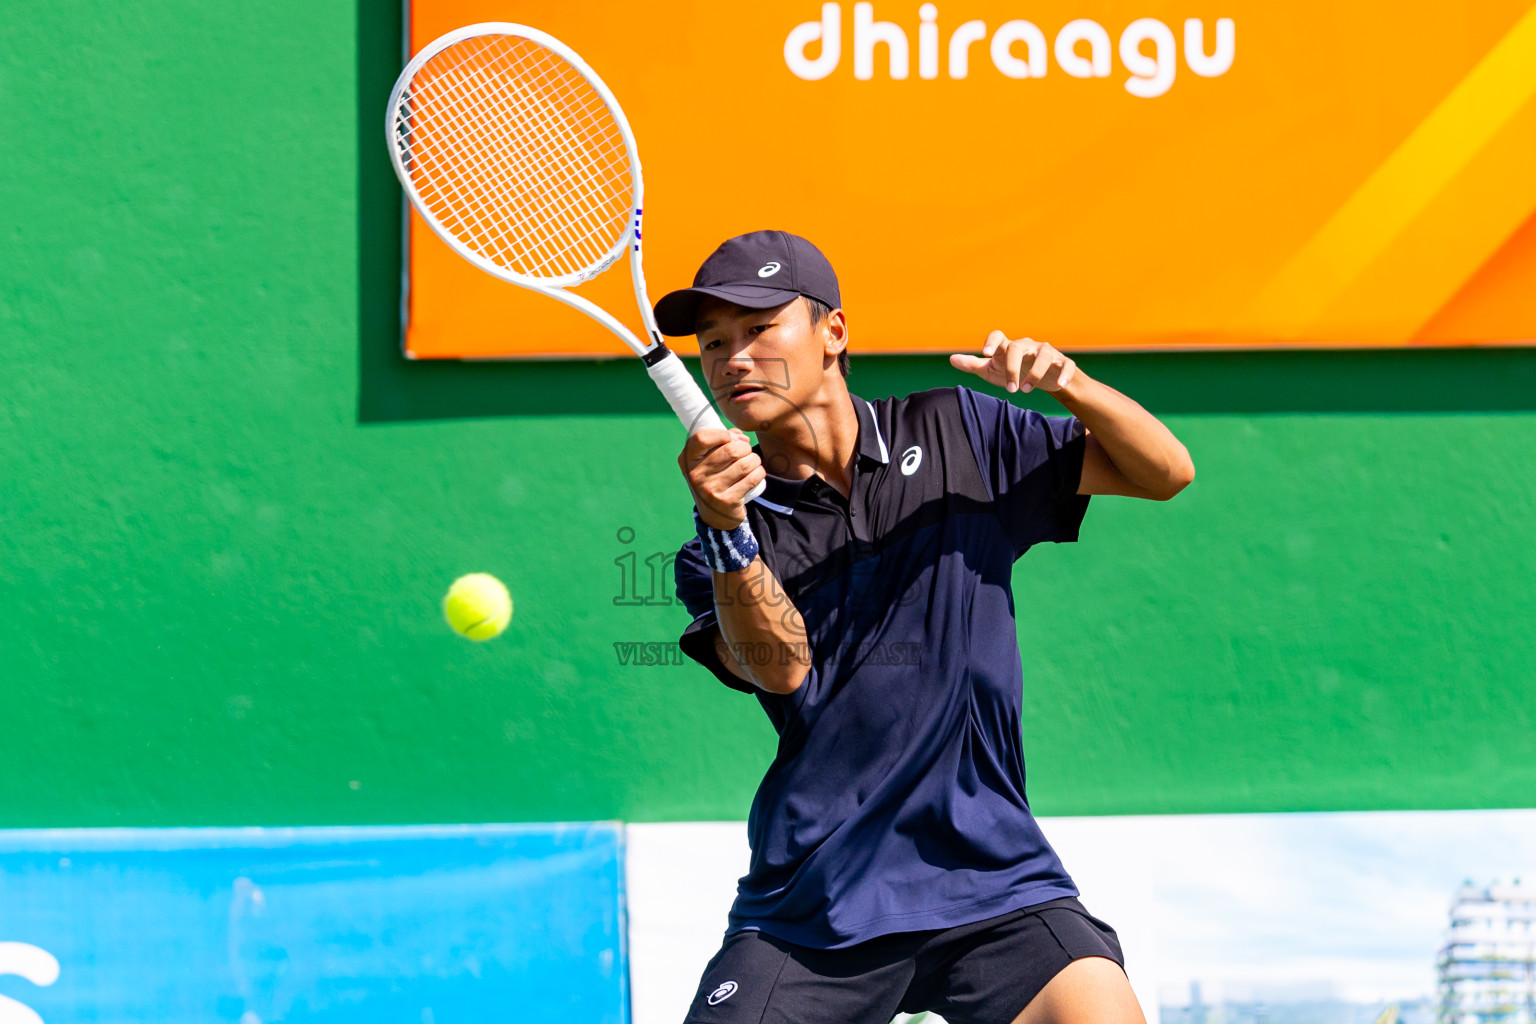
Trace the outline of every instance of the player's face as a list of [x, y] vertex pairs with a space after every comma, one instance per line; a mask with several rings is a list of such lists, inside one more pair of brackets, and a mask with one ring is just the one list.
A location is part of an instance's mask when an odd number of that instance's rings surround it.
[[753, 431], [808, 403], [820, 387], [829, 364], [835, 368], [835, 357], [827, 356], [829, 322], [842, 314], [835, 312], [819, 324], [812, 324], [807, 303], [799, 297], [777, 307], [755, 310], [710, 297], [698, 309], [695, 325], [708, 382], [727, 420]]

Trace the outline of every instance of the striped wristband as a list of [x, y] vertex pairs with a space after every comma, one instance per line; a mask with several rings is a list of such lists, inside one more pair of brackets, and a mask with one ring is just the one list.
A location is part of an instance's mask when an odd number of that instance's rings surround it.
[[695, 508], [694, 515], [698, 534], [701, 540], [705, 560], [714, 571], [723, 573], [742, 570], [748, 567], [759, 552], [759, 546], [746, 519], [733, 530], [727, 531], [712, 527], [705, 523]]

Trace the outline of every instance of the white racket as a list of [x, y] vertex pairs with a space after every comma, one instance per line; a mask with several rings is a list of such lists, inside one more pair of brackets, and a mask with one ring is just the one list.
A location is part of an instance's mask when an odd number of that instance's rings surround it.
[[[647, 294], [642, 265], [643, 178], [630, 125], [610, 90], [575, 52], [544, 32], [512, 23], [480, 23], [455, 30], [430, 43], [406, 65], [391, 94], [386, 120], [393, 167], [411, 202], [432, 230], [463, 258], [504, 281], [547, 295], [589, 315], [622, 340], [641, 358], [653, 380], [689, 433], [725, 425], [680, 359], [662, 341]], [[607, 270], [628, 249], [635, 297], [648, 340], [643, 341], [600, 306], [567, 290]], [[765, 488], [761, 482], [747, 496], [756, 497]]]

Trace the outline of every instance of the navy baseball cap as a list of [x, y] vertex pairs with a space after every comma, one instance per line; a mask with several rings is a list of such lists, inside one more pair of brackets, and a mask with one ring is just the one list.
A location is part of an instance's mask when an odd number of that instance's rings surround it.
[[751, 309], [772, 308], [801, 295], [819, 300], [832, 308], [841, 308], [840, 292], [835, 272], [826, 257], [808, 240], [784, 231], [766, 230], [741, 235], [724, 242], [707, 258], [695, 276], [692, 287], [668, 293], [655, 304], [654, 313], [659, 330], [666, 336], [694, 335], [697, 310], [706, 297], [715, 297]]

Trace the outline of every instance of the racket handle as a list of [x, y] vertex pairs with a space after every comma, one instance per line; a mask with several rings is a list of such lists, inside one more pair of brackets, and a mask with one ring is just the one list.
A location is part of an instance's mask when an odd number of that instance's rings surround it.
[[[704, 429], [724, 429], [723, 421], [682, 361], [674, 352], [669, 352], [654, 364], [647, 367], [647, 371], [683, 425], [692, 434]], [[765, 481], [757, 484], [746, 496], [745, 500], [751, 500], [764, 492]]]

